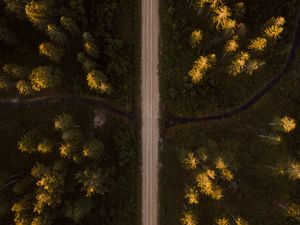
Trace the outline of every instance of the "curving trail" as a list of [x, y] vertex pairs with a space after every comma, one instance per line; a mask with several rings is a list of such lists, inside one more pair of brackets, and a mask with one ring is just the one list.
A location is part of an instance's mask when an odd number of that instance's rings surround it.
[[110, 112], [125, 118], [130, 119], [134, 119], [135, 115], [132, 113], [125, 112], [116, 108], [112, 106], [108, 103], [98, 98], [94, 97], [73, 96], [71, 95], [62, 95], [60, 96], [51, 96], [41, 97], [31, 98], [23, 100], [21, 100], [18, 98], [0, 99], [0, 106], [3, 107], [12, 107], [16, 108], [31, 107], [44, 105], [51, 104], [56, 104], [61, 103], [68, 104], [80, 103], [92, 105], [100, 107], [102, 107], [106, 110]]
[[159, 127], [159, 90], [158, 67], [158, 41], [159, 29], [158, 0], [142, 0], [142, 80], [141, 87], [142, 103], [141, 107], [142, 113], [142, 225], [158, 225], [158, 149]]
[[275, 86], [280, 80], [284, 76], [288, 73], [291, 66], [299, 48], [300, 38], [300, 12], [297, 19], [296, 27], [294, 33], [291, 49], [289, 54], [283, 67], [281, 71], [276, 75], [264, 86], [262, 88], [243, 104], [229, 111], [213, 115], [201, 116], [185, 117], [181, 117], [171, 116], [166, 120], [165, 125], [167, 128], [170, 127], [183, 124], [195, 122], [211, 121], [216, 120], [221, 120], [232, 117], [248, 109], [257, 102]]

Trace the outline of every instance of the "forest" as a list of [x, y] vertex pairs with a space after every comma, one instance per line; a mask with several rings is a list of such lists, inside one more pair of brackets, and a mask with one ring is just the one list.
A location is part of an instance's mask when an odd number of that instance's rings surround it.
[[162, 0], [160, 10], [161, 31], [160, 76], [161, 110], [162, 116], [161, 127], [162, 143], [160, 147], [160, 159], [161, 165], [159, 177], [160, 225], [174, 224], [189, 225], [213, 224], [218, 225], [249, 225], [253, 224], [266, 225], [294, 225], [300, 223], [299, 181], [300, 177], [299, 128], [300, 115], [299, 110], [300, 93], [299, 88], [300, 54], [292, 51], [299, 36], [294, 36], [297, 25], [297, 15], [300, 6], [299, 1], [286, 1], [274, 0], [270, 1], [190, 0], [184, 1]]
[[[300, 225], [300, 90], [300, 0], [164, 0], [158, 1], [118, 0], [0, 0], [0, 224], [33, 225], [132, 225], [152, 223], [158, 218], [159, 225]], [[159, 6], [159, 24], [156, 20], [156, 2]], [[159, 56], [158, 75], [156, 71], [157, 52]], [[156, 81], [159, 76], [159, 92]], [[159, 178], [157, 191], [157, 170]]]
[[140, 142], [138, 136], [139, 123], [134, 112], [138, 110], [139, 80], [139, 41], [140, 31], [139, 16], [140, 2], [135, 0], [116, 1], [58, 0], [2, 0], [0, 4], [0, 108], [0, 224], [33, 225], [72, 224], [139, 224], [140, 217], [139, 206], [139, 168]]

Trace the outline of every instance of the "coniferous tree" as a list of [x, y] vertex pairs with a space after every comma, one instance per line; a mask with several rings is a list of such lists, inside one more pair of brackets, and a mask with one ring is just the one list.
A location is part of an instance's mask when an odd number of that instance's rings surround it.
[[260, 37], [258, 38], [257, 38], [250, 40], [250, 45], [249, 43], [248, 47], [250, 50], [259, 51], [263, 51], [267, 45], [267, 39]]
[[62, 133], [62, 140], [66, 142], [67, 143], [72, 143], [76, 144], [81, 142], [83, 137], [81, 130], [76, 128], [71, 128], [73, 129], [64, 130]]
[[109, 88], [109, 86], [104, 75], [101, 71], [95, 70], [93, 70], [89, 72], [87, 76], [87, 81], [88, 85], [92, 91], [93, 90], [103, 93], [108, 92]]
[[247, 221], [240, 217], [238, 217], [234, 219], [236, 225], [249, 225]]
[[278, 39], [282, 33], [284, 29], [283, 26], [285, 23], [285, 19], [282, 17], [276, 17], [278, 18], [272, 17], [267, 23], [266, 27], [264, 31], [264, 35], [265, 34], [267, 38], [274, 39]]
[[187, 170], [195, 170], [197, 167], [199, 163], [199, 159], [197, 155], [192, 152], [188, 152], [185, 154], [184, 155], [182, 160], [184, 165]]
[[288, 164], [286, 172], [288, 176], [291, 180], [300, 180], [300, 163], [295, 161], [293, 162], [291, 162]]
[[63, 56], [65, 52], [64, 48], [57, 46], [49, 42], [47, 42], [39, 45], [39, 51], [40, 55], [43, 55], [56, 62], [59, 62], [60, 60]]
[[74, 36], [78, 35], [80, 32], [80, 30], [78, 26], [75, 21], [71, 18], [64, 16], [63, 15], [60, 19], [60, 21], [61, 25], [65, 28], [64, 29], [68, 31]]
[[215, 162], [216, 170], [217, 168], [220, 172], [223, 179], [230, 181], [234, 178], [234, 176], [230, 170], [229, 171], [229, 167], [225, 161], [222, 157], [218, 157]]
[[245, 52], [240, 52], [234, 59], [229, 67], [229, 73], [234, 76], [236, 76], [242, 73], [246, 67], [247, 65], [248, 60], [249, 62], [250, 57], [249, 53]]
[[18, 144], [18, 148], [21, 152], [30, 153], [34, 153], [32, 152], [36, 151], [38, 143], [37, 134], [38, 133], [34, 130], [31, 130], [29, 131], [23, 135], [23, 137], [19, 140]]
[[37, 151], [43, 154], [48, 154], [53, 152], [53, 143], [48, 139], [43, 139], [37, 146]]
[[49, 88], [54, 87], [59, 84], [60, 80], [61, 73], [58, 69], [51, 66], [40, 66], [33, 69], [29, 77], [33, 90], [38, 91]]
[[[71, 138], [63, 138], [64, 134], [75, 130], [81, 133], [73, 118], [68, 113], [58, 115], [54, 121], [54, 127], [62, 132], [62, 137], [54, 144], [54, 140], [47, 138], [41, 138], [36, 131], [32, 131], [25, 134], [19, 141], [20, 150], [29, 153], [35, 152], [41, 154], [57, 154], [64, 158], [52, 162], [48, 160], [43, 160], [44, 162], [38, 163], [32, 168], [30, 179], [20, 182], [15, 186], [14, 190], [23, 197], [20, 201], [13, 204], [14, 219], [17, 225], [23, 223], [30, 225], [35, 224], [50, 225], [57, 219], [68, 218], [74, 221], [74, 223], [79, 223], [91, 211], [94, 206], [92, 197], [97, 194], [103, 195], [107, 190], [106, 184], [107, 172], [99, 166], [100, 155], [103, 150], [103, 144], [96, 139], [84, 140], [84, 135], [77, 139], [74, 134]], [[58, 153], [54, 151], [56, 144], [61, 146]], [[81, 187], [82, 194], [78, 193], [77, 186]], [[82, 138], [82, 142], [77, 140]], [[79, 196], [76, 198], [69, 196]], [[75, 167], [76, 170], [70, 169]]]
[[53, 24], [48, 24], [47, 27], [47, 33], [51, 41], [52, 41], [57, 44], [61, 46], [64, 46], [67, 42], [67, 36], [62, 32], [60, 28]]
[[85, 193], [87, 197], [93, 196], [95, 194], [101, 194], [103, 195], [107, 190], [105, 186], [104, 187], [104, 182], [106, 178], [106, 176], [103, 172], [102, 169], [94, 169], [88, 168], [88, 169], [81, 171], [76, 174], [76, 176], [78, 183], [82, 185], [81, 190]]
[[22, 78], [26, 77], [29, 73], [28, 69], [25, 67], [20, 66], [16, 64], [5, 64], [3, 67], [3, 71], [8, 75], [13, 76], [15, 78]]
[[20, 201], [16, 202], [13, 204], [11, 209], [14, 214], [14, 221], [16, 225], [30, 225], [32, 220], [31, 204], [30, 203], [27, 199], [21, 199]]
[[261, 68], [261, 67], [265, 65], [265, 62], [261, 60], [254, 59], [250, 59], [247, 63], [246, 65], [245, 72], [249, 75], [254, 75], [252, 74]]
[[32, 94], [33, 92], [32, 88], [29, 82], [28, 82], [24, 80], [19, 80], [16, 84], [16, 88], [17, 88], [20, 95], [28, 96]]
[[54, 125], [55, 129], [64, 131], [75, 127], [75, 123], [74, 119], [70, 114], [66, 113], [61, 113], [63, 114], [58, 115], [54, 121]]
[[93, 200], [85, 198], [81, 198], [75, 201], [67, 201], [64, 207], [63, 212], [66, 218], [70, 218], [72, 220], [76, 223], [78, 223], [91, 211], [94, 206]]
[[231, 53], [236, 52], [239, 47], [238, 40], [238, 36], [234, 35], [236, 36], [234, 36], [226, 42], [225, 47], [224, 49], [226, 53]]
[[203, 194], [211, 197], [212, 199], [219, 200], [223, 197], [222, 190], [220, 187], [215, 184], [216, 175], [214, 170], [207, 169], [206, 171], [199, 173], [196, 177], [196, 182], [199, 189], [202, 194], [203, 192]]
[[[208, 17], [218, 30], [214, 32], [222, 32], [223, 39], [227, 39], [224, 48], [224, 53], [223, 57], [220, 61], [222, 62], [222, 66], [230, 60], [231, 60], [229, 67], [227, 64], [229, 74], [236, 76], [244, 72], [249, 75], [251, 75], [258, 71], [265, 63], [265, 62], [259, 59], [251, 59], [249, 51], [252, 51], [255, 55], [265, 50], [266, 47], [270, 40], [275, 40], [280, 36], [283, 31], [283, 26], [286, 20], [282, 17], [275, 17], [269, 20], [265, 27], [261, 36], [250, 40], [248, 46], [240, 46], [243, 42], [239, 43], [238, 40], [245, 39], [247, 28], [245, 24], [237, 20], [245, 13], [243, 1], [235, 4], [233, 9], [226, 5], [226, 1], [220, 0], [195, 0], [190, 3], [194, 4], [195, 8], [203, 12], [208, 11], [206, 17]], [[193, 83], [197, 83], [203, 79], [205, 73], [195, 66], [196, 62], [195, 61], [194, 67], [189, 71], [188, 75], [192, 77]], [[236, 53], [234, 57], [230, 58], [232, 53]], [[244, 49], [246, 47], [248, 48], [249, 52]], [[239, 48], [243, 50], [236, 52]], [[205, 35], [205, 31], [200, 34]], [[228, 56], [224, 60], [225, 56]]]
[[181, 224], [184, 225], [197, 225], [198, 223], [197, 219], [193, 212], [191, 211], [185, 211], [182, 216], [181, 220]]
[[281, 118], [277, 117], [274, 119], [272, 123], [270, 123], [268, 124], [276, 129], [274, 130], [278, 130], [283, 132], [288, 133], [292, 131], [296, 128], [296, 124], [295, 119], [292, 118], [288, 116], [285, 116]]
[[191, 42], [193, 47], [195, 47], [199, 45], [203, 38], [203, 36], [201, 30], [197, 29], [193, 31], [191, 35]]
[[215, 25], [216, 23], [216, 28], [219, 29], [231, 29], [235, 27], [236, 23], [234, 20], [230, 19], [231, 15], [232, 15], [231, 10], [230, 8], [225, 5], [218, 7], [215, 11], [214, 10], [215, 14], [213, 17], [213, 21]]
[[77, 58], [78, 62], [80, 62], [82, 64], [83, 68], [86, 72], [92, 71], [97, 69], [97, 65], [94, 61], [87, 57], [85, 53], [81, 52], [82, 53], [78, 53]]
[[185, 192], [185, 197], [188, 201], [188, 203], [192, 205], [194, 204], [198, 204], [199, 202], [199, 193], [197, 189], [198, 188], [192, 187], [188, 187]]
[[0, 76], [0, 90], [5, 90], [8, 86], [7, 82], [6, 81], [3, 77]]
[[25, 9], [26, 0], [4, 0], [4, 1], [6, 5], [6, 9], [11, 12], [15, 15], [22, 19], [25, 17], [25, 12], [24, 7]]
[[203, 78], [208, 71], [208, 70], [212, 68], [216, 61], [216, 58], [215, 54], [209, 54], [211, 55], [204, 56], [200, 56], [195, 62], [192, 68], [189, 72], [189, 75], [194, 83], [199, 83]]
[[90, 33], [86, 32], [84, 34], [83, 32], [82, 38], [83, 36], [84, 45], [84, 49], [86, 53], [95, 58], [97, 58], [99, 56], [99, 52], [98, 48], [95, 43], [95, 41], [93, 37]]
[[44, 29], [46, 26], [47, 22], [49, 19], [49, 15], [51, 15], [51, 10], [46, 1], [31, 1], [25, 5], [25, 13], [27, 18], [36, 26], [41, 29]]
[[103, 143], [95, 139], [93, 139], [84, 145], [83, 150], [83, 156], [88, 158], [95, 159], [99, 158], [103, 151], [104, 145], [103, 147]]
[[73, 154], [72, 154], [74, 150], [74, 146], [73, 146], [69, 143], [64, 143], [60, 146], [59, 151], [61, 156], [65, 158], [69, 158], [69, 159], [71, 158]]
[[228, 219], [223, 217], [224, 218], [220, 218], [216, 220], [216, 225], [230, 225], [230, 223]]
[[287, 216], [292, 218], [299, 222], [300, 222], [300, 206], [297, 204], [291, 203], [293, 204], [290, 204], [287, 208]]

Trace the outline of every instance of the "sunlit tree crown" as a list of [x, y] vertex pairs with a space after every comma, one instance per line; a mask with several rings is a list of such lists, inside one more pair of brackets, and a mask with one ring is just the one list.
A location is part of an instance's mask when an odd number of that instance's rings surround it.
[[34, 25], [41, 26], [45, 25], [45, 21], [50, 9], [49, 8], [45, 1], [31, 1], [25, 5], [25, 13], [27, 17]]
[[234, 36], [233, 38], [228, 40], [225, 45], [225, 49], [224, 47], [225, 52], [231, 53], [236, 51], [239, 47], [238, 40], [238, 36]]
[[216, 225], [230, 225], [230, 223], [228, 219], [223, 217], [224, 218], [220, 218], [216, 220]]
[[206, 74], [208, 70], [212, 68], [216, 61], [216, 57], [215, 54], [209, 54], [211, 55], [204, 56], [200, 56], [195, 62], [192, 69], [189, 71], [189, 75], [194, 83], [198, 83], [202, 80], [204, 75]]
[[296, 128], [296, 123], [294, 119], [290, 117], [286, 116], [282, 118], [281, 119], [281, 120], [284, 132], [288, 133], [289, 132], [290, 132]]
[[291, 204], [288, 206], [287, 215], [290, 217], [294, 218], [298, 220], [300, 219], [300, 206], [296, 204]]
[[275, 18], [274, 17], [270, 19], [267, 24], [268, 24], [264, 31], [266, 37], [270, 38], [275, 39], [279, 38], [282, 33], [284, 30], [283, 26], [285, 23], [285, 19], [283, 17], [279, 17]]
[[240, 217], [238, 217], [234, 219], [236, 225], [249, 225], [247, 221], [246, 221]]
[[250, 50], [259, 51], [263, 51], [267, 45], [267, 40], [264, 38], [261, 37], [257, 38], [250, 40], [250, 45], [249, 43], [248, 47]]
[[53, 150], [53, 144], [50, 140], [46, 139], [43, 139], [37, 146], [37, 151], [43, 154], [48, 154], [52, 152]]
[[61, 156], [67, 158], [71, 158], [71, 154], [72, 154], [73, 147], [72, 145], [68, 143], [65, 143], [61, 145], [59, 149], [59, 152]]
[[44, 89], [54, 87], [60, 82], [60, 78], [61, 74], [59, 70], [50, 66], [40, 66], [33, 69], [29, 77], [33, 90], [38, 91], [40, 91]]
[[234, 76], [236, 76], [244, 71], [245, 68], [250, 57], [249, 53], [245, 52], [241, 52], [233, 59], [232, 63], [229, 68], [229, 73]]
[[103, 152], [103, 147], [104, 149], [103, 143], [97, 140], [94, 139], [88, 142], [88, 143], [84, 145], [83, 150], [83, 156], [89, 158], [99, 158], [102, 152]]
[[290, 179], [295, 180], [299, 180], [300, 178], [300, 163], [298, 162], [293, 162], [289, 163], [287, 170], [287, 173]]
[[197, 225], [198, 223], [196, 218], [194, 214], [190, 211], [187, 211], [183, 213], [181, 220], [181, 224], [184, 225]]
[[21, 80], [16, 83], [16, 88], [17, 88], [20, 95], [28, 96], [32, 94], [33, 92], [32, 88], [29, 82], [28, 82], [24, 80]]
[[86, 79], [87, 79], [88, 86], [89, 86], [91, 90], [95, 90], [101, 93], [104, 93], [108, 91], [109, 87], [108, 83], [106, 83], [106, 79], [104, 75], [101, 71], [95, 70], [93, 70], [89, 72]]
[[6, 81], [1, 77], [0, 78], [0, 90], [5, 90], [8, 86]]
[[46, 42], [39, 45], [39, 51], [40, 55], [43, 55], [56, 62], [59, 62], [62, 57], [63, 56], [65, 52], [63, 48], [55, 45], [49, 42]]
[[183, 161], [185, 165], [186, 168], [190, 170], [195, 170], [197, 167], [199, 163], [199, 158], [192, 152], [188, 152], [184, 158]]
[[199, 45], [203, 38], [203, 34], [202, 34], [201, 30], [197, 29], [193, 31], [191, 35], [191, 42], [193, 47], [197, 47], [195, 46]]
[[105, 178], [103, 173], [101, 169], [96, 170], [86, 169], [86, 170], [78, 172], [76, 175], [76, 177], [78, 181], [78, 183], [82, 185], [81, 191], [85, 192], [85, 193], [87, 197], [93, 196], [95, 194], [105, 194], [103, 193], [107, 190], [106, 189], [103, 183]]
[[231, 22], [232, 25], [232, 21], [229, 21], [230, 17], [232, 14], [230, 8], [224, 5], [219, 7], [215, 10], [215, 15], [213, 17], [213, 21], [216, 25], [217, 29], [222, 28], [228, 27]]
[[198, 204], [199, 200], [199, 195], [198, 191], [195, 187], [191, 187], [187, 189], [185, 193], [185, 197], [188, 201], [188, 203], [192, 205], [193, 204]]

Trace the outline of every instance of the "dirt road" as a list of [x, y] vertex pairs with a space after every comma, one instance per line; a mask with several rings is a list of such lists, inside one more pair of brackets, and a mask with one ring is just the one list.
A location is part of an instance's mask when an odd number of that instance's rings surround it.
[[158, 43], [159, 27], [158, 4], [158, 0], [142, 0], [142, 82], [141, 86], [142, 102], [142, 180], [142, 225], [158, 225], [158, 147], [159, 127], [158, 123], [159, 117], [159, 100], [158, 67]]

